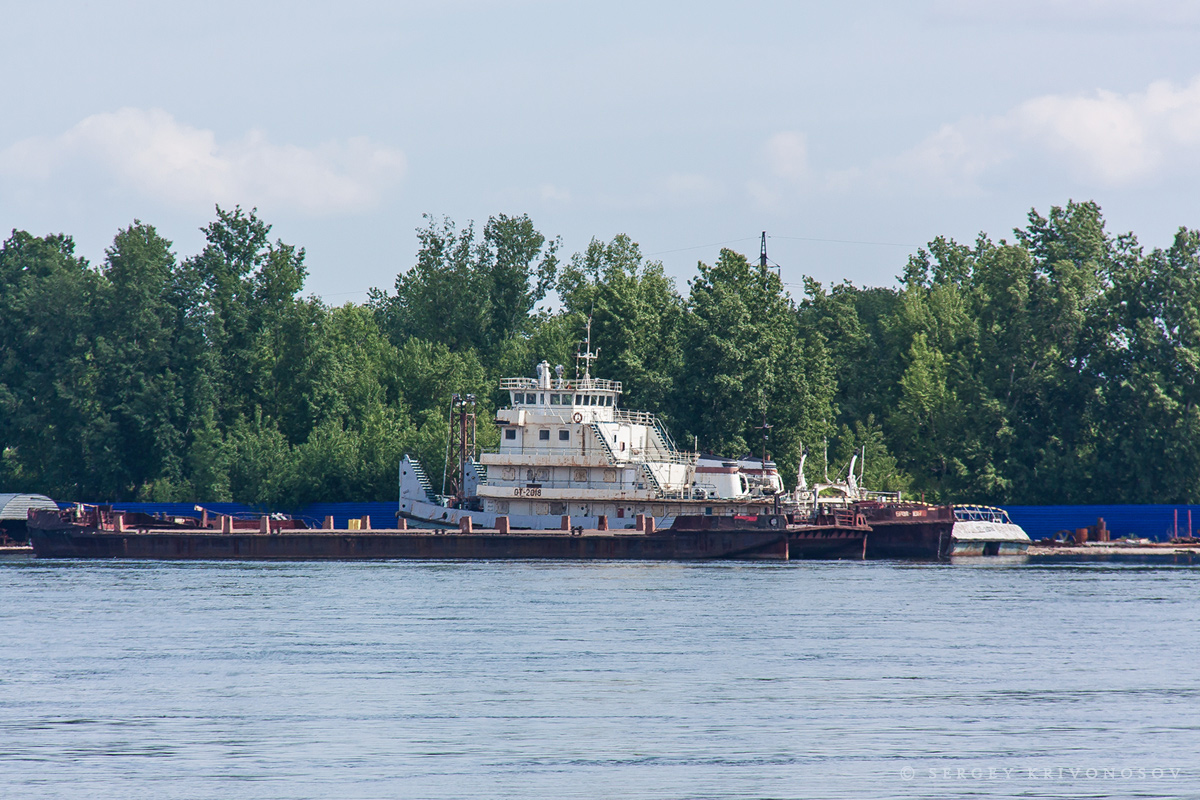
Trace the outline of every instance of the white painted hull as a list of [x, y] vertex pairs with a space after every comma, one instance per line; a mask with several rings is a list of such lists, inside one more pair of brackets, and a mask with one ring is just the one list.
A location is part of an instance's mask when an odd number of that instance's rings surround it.
[[[402, 497], [400, 515], [406, 518], [420, 523], [449, 528], [459, 528], [462, 520], [469, 518], [474, 526], [490, 529], [495, 529], [497, 516], [508, 517], [510, 528], [528, 530], [556, 530], [562, 527], [562, 516], [512, 514], [498, 515], [494, 513], [464, 509], [448, 508], [434, 503]], [[598, 516], [573, 516], [569, 518], [571, 527], [582, 527], [586, 529], [597, 529], [599, 521]], [[615, 530], [635, 528], [635, 519], [631, 518], [608, 519], [608, 528]], [[670, 516], [655, 517], [656, 527], [660, 529], [670, 526], [674, 518]]]
[[977, 520], [959, 521], [954, 522], [952, 533], [951, 556], [988, 555], [1018, 555], [1026, 552], [1031, 542], [1030, 538], [1021, 527], [1016, 524]]

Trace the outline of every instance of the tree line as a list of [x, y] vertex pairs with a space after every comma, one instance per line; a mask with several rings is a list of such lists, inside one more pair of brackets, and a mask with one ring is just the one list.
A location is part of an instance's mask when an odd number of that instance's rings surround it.
[[118, 233], [98, 266], [76, 255], [71, 237], [14, 231], [0, 249], [0, 488], [82, 500], [233, 500], [277, 509], [316, 501], [393, 500], [398, 462], [406, 451], [420, 458], [437, 484], [445, 466], [451, 393], [476, 394], [482, 447], [499, 444], [490, 414], [508, 398], [496, 389], [500, 377], [531, 375], [538, 360], [572, 367], [587, 317], [600, 358], [596, 374], [623, 382], [625, 407], [658, 412], [682, 447], [731, 456], [760, 451], [764, 421], [771, 425], [767, 447], [791, 485], [803, 452], [809, 481], [843, 476], [852, 452], [865, 452], [866, 485], [944, 501], [999, 503], [1188, 503], [1200, 499], [1200, 231], [1180, 228], [1170, 248], [1145, 251], [1132, 234], [1110, 235], [1095, 202], [1070, 203], [1041, 215], [1035, 210], [1009, 240], [980, 236], [970, 245], [939, 237], [903, 264], [895, 287], [825, 286], [810, 278], [793, 298], [777, 274], [725, 249], [681, 288], [626, 235], [568, 256], [526, 216], [494, 216], [480, 228], [427, 217], [415, 261], [388, 289], [372, 289], [366, 303], [332, 306], [302, 293], [306, 276], [304, 249], [270, 238], [270, 226], [253, 211], [217, 209], [200, 253], [180, 259], [152, 226], [138, 221]]

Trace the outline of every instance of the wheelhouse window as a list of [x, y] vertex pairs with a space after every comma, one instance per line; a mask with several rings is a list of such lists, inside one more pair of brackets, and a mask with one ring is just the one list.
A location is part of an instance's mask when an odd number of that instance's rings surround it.
[[516, 440], [516, 430], [513, 428], [507, 428], [505, 431], [505, 440]]
[[544, 429], [539, 431], [539, 440], [544, 441], [548, 441], [550, 438], [550, 430]]
[[550, 405], [554, 406], [560, 404], [560, 395], [556, 393], [552, 393], [550, 396]]
[[575, 405], [584, 405], [583, 395], [577, 394], [575, 397]]
[[570, 437], [570, 433], [569, 430], [564, 429], [558, 431], [558, 437], [560, 441], [569, 441]]

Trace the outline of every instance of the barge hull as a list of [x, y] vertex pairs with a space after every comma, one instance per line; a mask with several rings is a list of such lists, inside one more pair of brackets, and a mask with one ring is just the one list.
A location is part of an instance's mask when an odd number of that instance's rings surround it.
[[854, 504], [855, 512], [863, 516], [871, 530], [865, 550], [867, 559], [896, 559], [943, 560], [950, 556], [952, 548], [952, 537], [955, 520], [951, 506], [936, 506], [913, 503], [894, 503], [861, 502]]
[[528, 559], [601, 560], [702, 560], [713, 559], [788, 560], [787, 534], [773, 531], [690, 531], [647, 534], [568, 533], [513, 533], [413, 531], [308, 531], [208, 533], [177, 531], [105, 531], [31, 530], [31, 542], [38, 558], [100, 558], [182, 560]]

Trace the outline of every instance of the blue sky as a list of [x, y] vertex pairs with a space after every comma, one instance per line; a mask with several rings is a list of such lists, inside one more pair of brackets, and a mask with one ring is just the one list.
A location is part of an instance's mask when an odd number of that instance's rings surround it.
[[413, 264], [422, 213], [481, 223], [492, 213], [529, 214], [543, 233], [562, 236], [566, 253], [584, 249], [589, 239], [627, 233], [685, 286], [699, 260], [712, 261], [722, 243], [756, 256], [760, 231], [768, 231], [770, 256], [797, 293], [802, 276], [890, 286], [914, 248], [941, 234], [969, 242], [980, 231], [1004, 238], [1029, 212], [1073, 199], [1099, 201], [1113, 232], [1134, 231], [1146, 246], [1166, 246], [1179, 225], [1200, 228], [1200, 4], [1171, 0], [1050, 0], [805, 3], [340, 2], [318, 3], [0, 2], [0, 71], [6, 87], [0, 113], [0, 228], [75, 235], [79, 252], [98, 261], [117, 230], [137, 219], [154, 224], [184, 256], [197, 252], [214, 204], [256, 206], [280, 239], [308, 248], [309, 290], [332, 303], [363, 300], [369, 286], [391, 287], [397, 272]]

